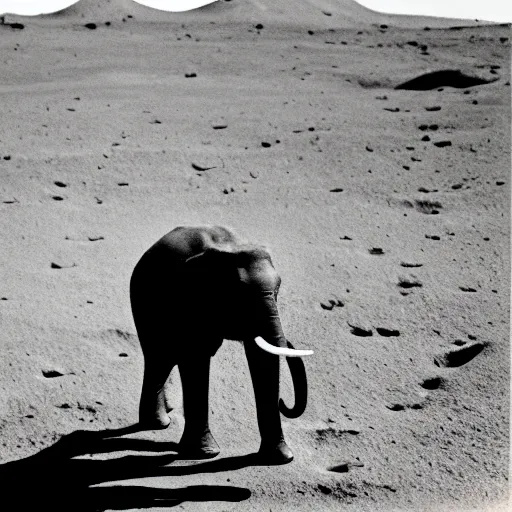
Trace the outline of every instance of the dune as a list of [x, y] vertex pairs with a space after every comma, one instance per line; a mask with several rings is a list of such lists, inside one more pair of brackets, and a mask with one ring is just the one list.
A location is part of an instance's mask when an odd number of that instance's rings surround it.
[[[60, 12], [35, 18], [4, 14], [0, 42], [4, 73], [0, 79], [3, 109], [0, 125], [0, 269], [1, 348], [0, 369], [0, 463], [4, 501], [24, 510], [135, 510], [176, 508], [198, 511], [453, 511], [506, 511], [509, 505], [510, 120], [510, 26], [459, 20], [382, 15], [348, 0], [234, 0], [183, 13], [164, 13], [125, 0], [81, 1]], [[242, 345], [226, 340], [213, 361], [210, 386], [211, 428], [222, 450], [216, 460], [180, 461], [176, 449], [184, 424], [179, 376], [173, 373], [171, 425], [164, 431], [135, 430], [144, 363], [130, 309], [129, 279], [138, 258], [161, 236], [178, 225], [225, 225], [254, 243], [268, 247], [282, 279], [279, 308], [285, 332], [296, 348], [315, 350], [305, 361], [309, 382], [309, 405], [301, 418], [283, 420], [284, 432], [296, 459], [283, 467], [258, 465], [253, 455], [259, 446], [253, 391]], [[292, 381], [282, 362], [282, 395], [287, 406], [293, 403]], [[198, 297], [198, 322], [205, 305]]]

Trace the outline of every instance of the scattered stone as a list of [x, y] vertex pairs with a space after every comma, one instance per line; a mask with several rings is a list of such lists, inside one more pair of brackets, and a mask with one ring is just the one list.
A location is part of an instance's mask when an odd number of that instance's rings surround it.
[[427, 135], [426, 135], [422, 137], [421, 140], [426, 142], [431, 140], [429, 136]]
[[57, 370], [42, 370], [42, 373], [45, 378], [54, 378], [62, 376], [66, 375], [65, 374]]
[[477, 356], [488, 344], [480, 342], [476, 342], [474, 343], [469, 343], [451, 350], [442, 355], [435, 357], [434, 362], [436, 366], [449, 367], [459, 367], [465, 365]]
[[440, 141], [432, 143], [437, 147], [441, 147], [439, 148], [451, 146], [452, 144], [452, 142], [448, 140], [443, 140], [445, 141]]
[[336, 193], [343, 192], [344, 189], [342, 188], [333, 188], [335, 189], [330, 189], [330, 192]]
[[433, 378], [428, 378], [424, 380], [421, 384], [421, 385], [424, 389], [431, 390], [435, 390], [440, 388], [444, 381], [442, 378], [438, 377], [431, 377]]
[[355, 325], [353, 325], [348, 322], [347, 322], [351, 329], [351, 333], [356, 336], [363, 337], [368, 337], [373, 336], [373, 333], [371, 329], [366, 329], [362, 327]]
[[197, 77], [197, 74], [195, 73], [186, 73], [185, 76], [187, 78], [192, 78]]
[[415, 278], [411, 277], [412, 278], [399, 278], [398, 286], [402, 288], [406, 288], [421, 287], [423, 286], [423, 284]]
[[71, 268], [77, 266], [76, 263], [68, 263], [58, 262], [60, 263], [55, 262], [51, 262], [51, 268], [54, 269], [58, 269]]
[[271, 147], [271, 144], [267, 142], [263, 142], [261, 143], [262, 147], [267, 148]]
[[209, 170], [217, 168], [215, 167], [217, 166], [212, 166], [208, 167], [192, 163], [191, 165], [195, 170], [200, 171], [205, 171]]
[[342, 463], [335, 466], [331, 466], [331, 467], [327, 469], [332, 472], [341, 473], [345, 473], [349, 471], [349, 469], [356, 467], [364, 467], [364, 464], [363, 464], [359, 462], [342, 462]]
[[425, 110], [428, 111], [437, 111], [441, 110], [441, 106], [432, 106], [430, 107], [425, 107]]
[[384, 337], [395, 337], [400, 336], [400, 332], [398, 330], [394, 329], [381, 328], [377, 327], [376, 329], [379, 335], [383, 336]]
[[369, 249], [369, 253], [372, 255], [382, 255], [384, 254], [384, 250], [383, 249], [378, 247], [374, 247], [374, 248]]
[[320, 303], [320, 305], [324, 310], [328, 310], [330, 311], [334, 309], [334, 307], [344, 307], [344, 303], [341, 300], [337, 299], [335, 300], [331, 299], [326, 303]]
[[402, 262], [399, 264], [403, 267], [410, 268], [421, 267], [424, 265], [420, 263], [412, 263]]
[[97, 27], [98, 26], [94, 23], [86, 23], [88, 24], [83, 25], [87, 28], [91, 30], [95, 30]]
[[397, 107], [393, 108], [383, 108], [383, 110], [384, 110], [395, 113], [400, 111], [401, 110]]
[[390, 405], [386, 405], [387, 408], [393, 411], [401, 411], [405, 409], [405, 406], [401, 404], [392, 404]]
[[226, 124], [217, 124], [219, 125], [214, 125], [211, 127], [215, 130], [220, 130], [225, 129], [229, 126]]

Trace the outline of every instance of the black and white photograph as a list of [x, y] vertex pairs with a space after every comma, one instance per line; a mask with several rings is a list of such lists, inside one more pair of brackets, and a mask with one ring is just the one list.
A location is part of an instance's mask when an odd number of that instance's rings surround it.
[[510, 509], [511, 81], [512, 7], [505, 1], [301, 0], [0, 0], [0, 481], [2, 510], [58, 512], [150, 511], [221, 512], [506, 512]]

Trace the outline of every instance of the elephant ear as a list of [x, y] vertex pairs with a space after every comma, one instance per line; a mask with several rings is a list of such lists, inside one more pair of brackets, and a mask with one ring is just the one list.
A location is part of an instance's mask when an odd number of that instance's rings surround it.
[[187, 270], [205, 273], [215, 273], [228, 267], [236, 265], [236, 255], [231, 251], [227, 249], [220, 249], [213, 247], [209, 247], [202, 252], [190, 257], [185, 260]]

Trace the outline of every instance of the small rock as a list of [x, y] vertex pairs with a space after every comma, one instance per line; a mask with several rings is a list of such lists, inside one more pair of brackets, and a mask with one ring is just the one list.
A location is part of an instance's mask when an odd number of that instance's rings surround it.
[[452, 142], [448, 140], [443, 140], [445, 141], [440, 141], [432, 143], [437, 147], [441, 147], [439, 148], [451, 146], [452, 144]]
[[51, 268], [54, 269], [58, 269], [71, 268], [77, 266], [76, 263], [62, 262], [51, 262]]
[[192, 163], [191, 165], [195, 170], [200, 171], [205, 171], [209, 170], [214, 169], [217, 167], [215, 166], [208, 167]]
[[42, 373], [45, 378], [54, 378], [66, 375], [60, 371], [56, 370], [42, 370]]

